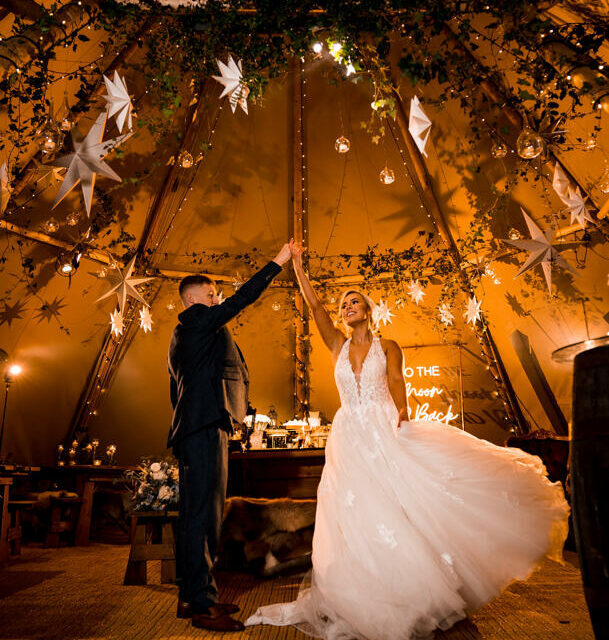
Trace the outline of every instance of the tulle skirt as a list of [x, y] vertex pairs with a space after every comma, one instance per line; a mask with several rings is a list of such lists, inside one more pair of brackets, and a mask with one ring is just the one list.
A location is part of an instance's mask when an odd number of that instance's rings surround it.
[[516, 449], [500, 447], [438, 422], [404, 422], [398, 431], [393, 425], [398, 420], [394, 406], [387, 404], [356, 411], [338, 410], [326, 450], [326, 463], [319, 487], [313, 550], [313, 571], [294, 602], [262, 606], [245, 624], [295, 625], [307, 634], [329, 640], [401, 640], [432, 637], [434, 629], [446, 629], [497, 595], [512, 581], [526, 579], [545, 554], [559, 561], [567, 531], [568, 508], [560, 484], [548, 481], [541, 459]]

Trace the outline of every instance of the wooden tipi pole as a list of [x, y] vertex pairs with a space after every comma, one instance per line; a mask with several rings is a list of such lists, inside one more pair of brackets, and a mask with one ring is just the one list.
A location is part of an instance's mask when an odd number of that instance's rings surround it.
[[[292, 64], [292, 155], [293, 175], [291, 183], [292, 217], [293, 240], [306, 246], [308, 240], [307, 233], [307, 195], [306, 156], [304, 121], [304, 108], [305, 86], [302, 61], [295, 58]], [[309, 373], [309, 360], [310, 342], [308, 309], [300, 290], [295, 288], [294, 300], [296, 311], [295, 326], [294, 410], [298, 418], [308, 415], [310, 396]]]

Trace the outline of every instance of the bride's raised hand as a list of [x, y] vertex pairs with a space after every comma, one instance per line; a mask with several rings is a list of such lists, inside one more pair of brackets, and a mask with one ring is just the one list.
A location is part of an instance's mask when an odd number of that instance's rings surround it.
[[302, 256], [305, 250], [304, 246], [292, 242], [290, 246], [294, 267], [302, 267]]

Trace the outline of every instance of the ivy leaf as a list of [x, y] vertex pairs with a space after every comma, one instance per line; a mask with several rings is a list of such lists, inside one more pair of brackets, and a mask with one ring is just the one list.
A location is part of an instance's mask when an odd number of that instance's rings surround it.
[[525, 90], [520, 90], [519, 93], [519, 97], [523, 100], [536, 100], [536, 96], [533, 95], [529, 92]]

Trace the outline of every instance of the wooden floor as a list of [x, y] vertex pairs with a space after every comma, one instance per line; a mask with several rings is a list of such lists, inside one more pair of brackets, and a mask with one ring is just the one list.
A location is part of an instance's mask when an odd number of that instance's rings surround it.
[[[97, 545], [89, 547], [53, 549], [25, 549], [22, 556], [0, 569], [0, 640], [37, 639], [43, 640], [177, 640], [189, 638], [210, 638], [265, 640], [304, 640], [305, 635], [290, 628], [253, 627], [240, 634], [218, 634], [194, 629], [188, 621], [175, 619], [176, 587], [160, 584], [160, 568], [153, 562], [148, 586], [126, 587], [121, 584], [128, 553], [128, 546]], [[500, 597], [475, 614], [471, 620], [463, 621], [447, 632], [437, 634], [436, 640], [594, 640], [584, 603], [579, 572], [572, 564], [560, 565], [548, 561], [528, 582], [515, 584]], [[299, 576], [260, 582], [247, 575], [228, 574], [221, 577], [221, 600], [238, 602], [243, 610], [239, 615], [244, 620], [258, 605], [294, 599], [300, 580]]]

